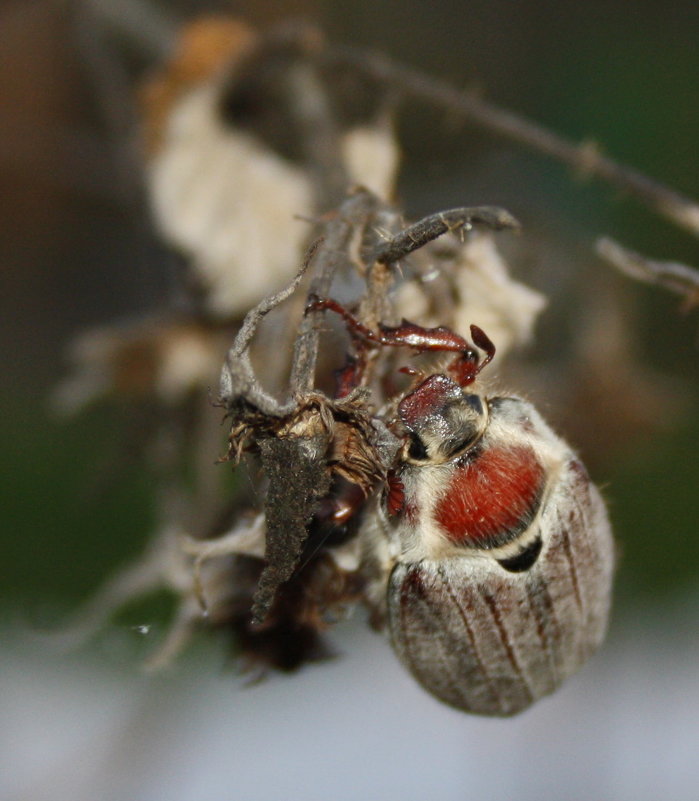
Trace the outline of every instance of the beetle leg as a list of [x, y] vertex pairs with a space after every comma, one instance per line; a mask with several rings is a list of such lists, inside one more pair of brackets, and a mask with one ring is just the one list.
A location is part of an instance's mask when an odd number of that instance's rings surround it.
[[321, 298], [314, 294], [310, 294], [305, 310], [306, 314], [315, 311], [329, 310], [336, 313], [343, 318], [351, 335], [358, 339], [374, 343], [378, 345], [383, 344], [379, 336], [370, 329], [364, 325], [341, 304], [334, 300], [326, 298]]
[[341, 368], [334, 371], [335, 385], [334, 399], [340, 399], [347, 397], [354, 389], [360, 385], [365, 366], [365, 359], [360, 359], [347, 353], [345, 365]]
[[345, 322], [351, 335], [358, 341], [359, 351], [357, 362], [361, 364], [361, 371], [356, 365], [349, 362], [341, 372], [338, 388], [346, 394], [348, 382], [354, 381], [353, 387], [358, 385], [366, 360], [366, 351], [362, 352], [361, 343], [393, 347], [408, 347], [418, 352], [454, 352], [458, 354], [446, 369], [462, 387], [472, 382], [483, 367], [491, 361], [495, 353], [495, 346], [479, 326], [471, 325], [471, 332], [475, 345], [486, 353], [486, 357], [481, 364], [477, 350], [459, 334], [444, 326], [429, 328], [421, 326], [404, 319], [399, 326], [386, 326], [380, 323], [378, 332], [373, 331], [363, 324], [343, 306], [336, 301], [311, 295], [305, 311], [331, 310], [341, 316]]

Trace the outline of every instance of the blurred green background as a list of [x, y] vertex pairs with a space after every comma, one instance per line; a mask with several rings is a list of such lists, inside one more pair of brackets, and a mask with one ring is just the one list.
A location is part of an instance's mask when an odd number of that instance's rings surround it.
[[[3, 85], [0, 91], [0, 172], [3, 188], [0, 212], [3, 314], [0, 318], [2, 460], [3, 616], [30, 622], [52, 621], [87, 597], [114, 568], [139, 551], [152, 525], [150, 478], [125, 447], [122, 434], [130, 412], [106, 405], [69, 422], [56, 419], [49, 410], [52, 389], [65, 370], [64, 349], [72, 336], [88, 326], [135, 315], [166, 301], [177, 267], [152, 234], [125, 143], [130, 111], [115, 119], [102, 100], [125, 86], [102, 81], [86, 48], [78, 4], [21, 0], [0, 4]], [[639, 362], [660, 402], [650, 410], [657, 420], [624, 431], [623, 441], [610, 444], [603, 403], [596, 406], [582, 436], [570, 434], [607, 494], [621, 550], [617, 621], [640, 606], [696, 591], [699, 584], [699, 453], [697, 313], [681, 314], [678, 299], [615, 275], [593, 254], [594, 238], [603, 233], [655, 258], [699, 263], [696, 240], [606, 186], [580, 180], [566, 168], [417, 104], [402, 111], [399, 126], [405, 156], [399, 196], [409, 214], [416, 215], [459, 204], [502, 204], [524, 223], [524, 232], [509, 253], [514, 272], [552, 297], [537, 346], [527, 355], [534, 397], [563, 433], [579, 430], [561, 402], [546, 392], [562, 371], [568, 395], [575, 392], [576, 371], [569, 368], [579, 306], [594, 311], [598, 291], [621, 298], [620, 313], [627, 314]], [[172, 16], [226, 7], [264, 26], [297, 15], [318, 22], [333, 41], [368, 46], [462, 87], [477, 87], [493, 100], [577, 140], [594, 139], [610, 154], [690, 196], [699, 197], [698, 139], [699, 6], [692, 2], [622, 4], [492, 0], [465, 2], [269, 2], [242, 3], [160, 2], [160, 9]], [[140, 49], [118, 32], [109, 35], [109, 58], [120, 58], [131, 87], [150, 65]], [[635, 388], [620, 380], [614, 404]]]

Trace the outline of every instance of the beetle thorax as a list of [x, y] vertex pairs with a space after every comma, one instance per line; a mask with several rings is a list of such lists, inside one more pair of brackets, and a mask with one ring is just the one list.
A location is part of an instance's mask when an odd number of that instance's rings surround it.
[[508, 399], [494, 403], [486, 432], [473, 446], [449, 461], [438, 463], [424, 462], [420, 464], [404, 461], [396, 475], [404, 490], [402, 507], [396, 517], [396, 534], [400, 542], [402, 561], [417, 561], [421, 559], [440, 559], [464, 555], [465, 548], [472, 556], [507, 557], [536, 532], [535, 522], [543, 505], [547, 491], [558, 472], [554, 466], [560, 462], [557, 439], [544, 440], [537, 435], [537, 418], [526, 413], [532, 408], [518, 400]]

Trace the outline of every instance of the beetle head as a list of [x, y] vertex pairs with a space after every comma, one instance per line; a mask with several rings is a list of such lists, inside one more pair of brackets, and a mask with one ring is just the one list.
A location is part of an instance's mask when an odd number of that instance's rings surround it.
[[398, 414], [409, 435], [403, 454], [404, 460], [413, 464], [440, 463], [453, 459], [474, 445], [480, 438], [485, 430], [488, 420], [487, 405], [479, 395], [467, 392], [448, 376], [441, 374], [429, 376], [402, 399], [398, 406]]

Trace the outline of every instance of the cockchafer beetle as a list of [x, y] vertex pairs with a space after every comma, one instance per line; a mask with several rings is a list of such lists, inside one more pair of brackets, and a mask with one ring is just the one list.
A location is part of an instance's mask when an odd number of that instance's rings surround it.
[[[405, 666], [425, 689], [447, 704], [476, 714], [506, 716], [518, 713], [557, 688], [565, 678], [576, 672], [602, 642], [607, 627], [614, 562], [614, 546], [604, 502], [575, 452], [555, 434], [530, 403], [515, 396], [490, 395], [478, 387], [477, 377], [496, 350], [481, 328], [470, 326], [475, 347], [447, 328], [426, 329], [405, 321], [398, 327], [370, 331], [335, 301], [313, 298], [312, 309], [329, 309], [342, 315], [355, 341], [365, 342], [367, 347], [406, 346], [418, 351], [451, 351], [457, 354], [444, 371], [426, 376], [409, 369], [418, 383], [398, 401], [394, 427], [404, 441], [374, 509], [366, 513], [362, 531], [368, 601], [388, 623], [393, 648]], [[346, 394], [363, 359], [355, 360], [339, 374]]]

